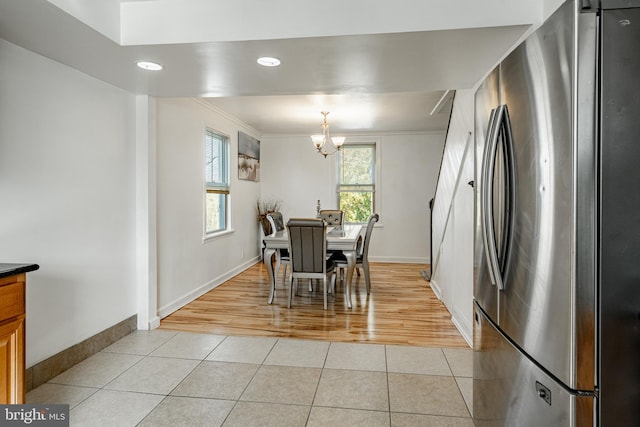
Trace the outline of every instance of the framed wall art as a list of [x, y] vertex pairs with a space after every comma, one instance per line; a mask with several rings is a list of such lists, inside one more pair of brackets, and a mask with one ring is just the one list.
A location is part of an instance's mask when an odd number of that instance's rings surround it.
[[238, 179], [258, 182], [260, 175], [260, 141], [240, 131], [238, 133]]

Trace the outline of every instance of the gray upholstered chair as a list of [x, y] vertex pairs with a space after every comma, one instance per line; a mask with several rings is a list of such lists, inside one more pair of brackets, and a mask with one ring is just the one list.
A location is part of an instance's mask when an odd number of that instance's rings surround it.
[[[289, 253], [288, 249], [279, 249], [276, 253], [276, 264], [275, 268], [274, 279], [277, 278], [278, 273], [280, 266], [283, 266], [283, 283], [286, 278], [287, 266], [289, 265], [290, 261]], [[272, 232], [276, 233], [275, 232], [284, 230], [285, 228], [283, 217], [281, 212], [269, 212], [266, 216], [271, 226]]]
[[330, 226], [334, 226], [338, 225], [340, 226], [344, 225], [344, 212], [341, 210], [320, 210], [319, 212], [320, 218], [324, 220], [326, 224]]
[[[371, 236], [374, 225], [379, 219], [379, 214], [372, 214], [369, 219], [362, 244], [359, 248], [358, 247], [355, 268], [360, 276], [359, 269], [364, 270], [365, 279], [367, 294], [370, 294], [370, 274], [368, 258], [368, 253]], [[346, 259], [343, 255], [333, 257], [336, 265], [336, 269], [347, 269], [347, 263]]]
[[332, 260], [327, 259], [326, 252], [326, 225], [322, 219], [310, 218], [295, 218], [289, 220], [287, 224], [289, 243], [289, 248], [291, 269], [288, 301], [288, 305], [290, 309], [292, 299], [294, 282], [298, 285], [299, 279], [323, 279], [324, 310], [327, 310], [327, 278], [331, 275], [330, 289], [334, 288], [335, 278], [335, 268]]
[[268, 220], [271, 225], [272, 232], [281, 231], [285, 229], [285, 226], [283, 216], [281, 212], [270, 212], [266, 214]]
[[[344, 226], [344, 211], [340, 210], [319, 210], [319, 217], [324, 221], [326, 225], [331, 226]], [[332, 257], [341, 256], [342, 251], [338, 250], [329, 250], [328, 255]]]

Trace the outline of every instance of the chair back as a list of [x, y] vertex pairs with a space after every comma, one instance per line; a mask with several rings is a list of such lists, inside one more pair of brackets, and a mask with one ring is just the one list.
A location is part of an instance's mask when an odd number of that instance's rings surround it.
[[320, 210], [319, 213], [321, 219], [324, 220], [327, 225], [333, 226], [340, 225], [344, 225], [344, 212], [341, 210]]
[[288, 221], [287, 225], [289, 242], [290, 263], [292, 273], [326, 273], [326, 225], [322, 219], [310, 218], [293, 218]]
[[271, 225], [272, 233], [276, 233], [275, 232], [284, 230], [285, 228], [283, 216], [281, 212], [271, 212], [266, 215], [266, 216]]
[[374, 225], [379, 220], [379, 216], [377, 213], [373, 213], [369, 218], [365, 234], [363, 246], [362, 251], [362, 256], [365, 260], [368, 256], [368, 251], [369, 247], [370, 239]]

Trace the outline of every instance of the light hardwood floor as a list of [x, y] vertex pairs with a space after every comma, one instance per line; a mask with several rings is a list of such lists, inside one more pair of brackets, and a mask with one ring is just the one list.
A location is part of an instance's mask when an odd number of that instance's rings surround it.
[[347, 309], [344, 300], [344, 286], [337, 286], [336, 297], [330, 296], [328, 310], [323, 310], [322, 284], [316, 285], [317, 291], [309, 293], [306, 282], [300, 285], [300, 296], [294, 296], [291, 309], [287, 308], [287, 285], [283, 284], [281, 273], [277, 283], [276, 299], [272, 305], [266, 304], [269, 291], [266, 267], [259, 263], [178, 310], [162, 320], [160, 328], [183, 331], [228, 335], [289, 337], [346, 342], [356, 342], [462, 348], [469, 347], [450, 320], [450, 314], [442, 302], [436, 298], [427, 281], [422, 278], [420, 272], [426, 266], [417, 264], [371, 263], [371, 295], [366, 294], [364, 276], [354, 276], [352, 294], [353, 309]]

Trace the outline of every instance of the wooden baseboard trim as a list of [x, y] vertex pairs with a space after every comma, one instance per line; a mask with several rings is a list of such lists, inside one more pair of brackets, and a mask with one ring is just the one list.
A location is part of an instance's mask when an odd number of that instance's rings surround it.
[[101, 332], [46, 359], [26, 369], [26, 388], [27, 392], [41, 385], [80, 362], [93, 355], [137, 329], [137, 315], [132, 316]]

